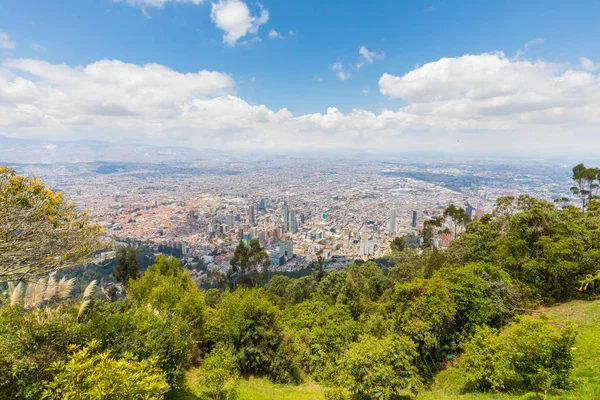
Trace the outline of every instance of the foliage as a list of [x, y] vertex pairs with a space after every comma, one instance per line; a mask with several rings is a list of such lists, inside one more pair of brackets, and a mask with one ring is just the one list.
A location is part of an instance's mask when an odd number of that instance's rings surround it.
[[[260, 245], [258, 239], [252, 239], [247, 247], [243, 240], [239, 242], [230, 261], [231, 268], [228, 273], [228, 275], [238, 274], [237, 282], [244, 287], [255, 287], [257, 284], [257, 280], [261, 277], [261, 273], [267, 272], [269, 265], [269, 258], [267, 253]], [[262, 266], [262, 272], [258, 269]]]
[[73, 204], [66, 202], [60, 193], [54, 193], [43, 185], [39, 180], [17, 175], [15, 171], [0, 166], [0, 231], [0, 282], [31, 280], [62, 268], [82, 263], [93, 253], [106, 247], [101, 239], [102, 229], [90, 222], [86, 212], [78, 212]]
[[127, 285], [130, 279], [137, 279], [139, 272], [139, 268], [137, 258], [137, 254], [135, 248], [131, 247], [119, 246], [116, 252], [116, 260], [117, 264], [113, 271], [113, 275], [118, 282], [121, 282]]
[[390, 250], [393, 252], [399, 252], [403, 251], [407, 248], [407, 244], [405, 238], [404, 240], [404, 236], [400, 236], [402, 237], [395, 237], [393, 241], [391, 242], [390, 246]]
[[[293, 360], [281, 360], [280, 341], [283, 329], [280, 310], [259, 290], [241, 289], [233, 293], [225, 293], [218, 309], [216, 333], [217, 337], [215, 341], [220, 341], [226, 346], [232, 349], [235, 359], [236, 365], [241, 372], [261, 376], [267, 376], [276, 381], [289, 381], [295, 379], [297, 374], [294, 370]], [[273, 367], [278, 364], [278, 368]]]
[[141, 278], [130, 282], [129, 289], [129, 296], [141, 307], [148, 305], [160, 312], [172, 314], [187, 322], [193, 334], [194, 342], [200, 342], [203, 337], [204, 315], [205, 305], [203, 292], [199, 290], [189, 274], [180, 265], [179, 260], [173, 257], [159, 256], [154, 265], [150, 266]]
[[585, 164], [579, 164], [572, 168], [572, 179], [575, 185], [570, 189], [573, 194], [581, 199], [583, 212], [585, 212], [589, 203], [596, 198], [596, 194], [600, 185], [597, 182], [600, 176], [600, 169], [596, 168], [588, 168], [583, 165]]
[[520, 321], [512, 324], [499, 336], [491, 328], [480, 328], [471, 341], [466, 344], [460, 366], [464, 371], [467, 382], [480, 389], [530, 390], [546, 393], [555, 389], [564, 389], [570, 386], [570, 374], [573, 367], [572, 350], [576, 335], [572, 323], [566, 322], [562, 328], [558, 329], [543, 319], [524, 318]]
[[435, 276], [430, 279], [423, 279], [417, 278], [410, 282], [396, 285], [394, 289], [393, 300], [389, 306], [395, 330], [399, 335], [406, 335], [416, 343], [422, 355], [424, 351], [438, 349], [447, 343], [449, 334], [452, 330], [456, 311], [452, 295], [443, 280]]
[[53, 381], [47, 384], [42, 395], [42, 399], [56, 400], [63, 399], [101, 400], [138, 399], [162, 399], [169, 388], [164, 375], [157, 366], [157, 358], [150, 358], [139, 361], [129, 353], [125, 353], [122, 358], [116, 359], [112, 358], [110, 352], [94, 354], [99, 345], [97, 341], [92, 341], [89, 346], [73, 354], [68, 361], [56, 361], [51, 366], [51, 370], [56, 371]]
[[415, 363], [418, 357], [415, 344], [406, 337], [387, 337], [380, 339], [364, 335], [359, 341], [348, 348], [340, 362], [342, 385], [354, 394], [362, 398], [387, 400], [396, 398], [400, 390], [407, 389], [415, 393], [421, 390], [423, 386]]
[[205, 389], [205, 393], [211, 398], [217, 400], [235, 400], [238, 396], [239, 375], [232, 360], [233, 356], [229, 351], [221, 347], [216, 347], [206, 356], [202, 363], [201, 374], [202, 383]]
[[470, 222], [470, 218], [466, 212], [463, 208], [459, 208], [452, 204], [447, 207], [443, 214], [444, 218], [450, 221], [451, 226], [454, 237], [457, 237], [464, 229], [466, 225]]

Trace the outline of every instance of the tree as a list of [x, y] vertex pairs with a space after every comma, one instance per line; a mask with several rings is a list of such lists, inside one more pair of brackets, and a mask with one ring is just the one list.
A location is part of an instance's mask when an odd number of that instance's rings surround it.
[[[266, 273], [270, 264], [268, 255], [262, 247], [257, 239], [252, 239], [247, 247], [243, 240], [239, 242], [234, 252], [234, 256], [230, 261], [231, 268], [228, 274], [230, 276], [237, 273], [238, 275], [238, 282], [244, 287], [255, 287], [257, 284], [257, 280], [261, 275], [261, 273]], [[262, 265], [262, 271], [258, 270]]]
[[118, 282], [122, 282], [124, 285], [128, 285], [130, 279], [137, 279], [139, 272], [139, 268], [137, 258], [136, 249], [132, 247], [119, 246], [117, 249], [117, 264], [113, 271], [113, 275]]
[[433, 240], [435, 236], [436, 232], [436, 227], [441, 229], [445, 218], [440, 216], [433, 219], [427, 220], [424, 221], [422, 233], [421, 232], [422, 237], [422, 241], [421, 248], [430, 248], [435, 246]]
[[390, 250], [393, 252], [399, 252], [403, 251], [407, 248], [407, 244], [406, 241], [403, 236], [401, 237], [397, 237], [391, 242], [390, 246]]
[[573, 173], [571, 179], [574, 181], [575, 185], [570, 189], [573, 194], [581, 199], [582, 207], [582, 211], [585, 212], [587, 208], [588, 203], [594, 199], [598, 190], [599, 186], [596, 182], [598, 180], [600, 173], [600, 169], [596, 168], [588, 168], [583, 165], [585, 164], [579, 164], [572, 168]]
[[73, 354], [68, 362], [58, 361], [51, 365], [51, 369], [57, 372], [52, 382], [48, 383], [42, 395], [42, 399], [52, 400], [67, 399], [97, 400], [122, 399], [141, 399], [156, 400], [163, 399], [165, 394], [169, 389], [164, 373], [159, 371], [157, 358], [150, 358], [139, 361], [127, 352], [122, 358], [114, 359], [109, 352], [94, 354], [94, 350], [99, 346], [98, 341], [92, 341], [89, 346]]
[[466, 225], [471, 221], [465, 210], [461, 208], [458, 208], [452, 204], [444, 211], [443, 215], [445, 219], [449, 219], [451, 224], [453, 234], [455, 238], [464, 230]]
[[324, 259], [321, 255], [318, 255], [316, 261], [311, 264], [311, 268], [313, 272], [313, 276], [316, 282], [319, 283], [325, 276], [326, 275], [324, 267], [325, 266]]
[[11, 169], [0, 167], [0, 255], [0, 282], [17, 281], [29, 281], [59, 269], [83, 263], [95, 252], [107, 247], [102, 238], [102, 229], [89, 221], [87, 211], [77, 211], [74, 205], [66, 201], [60, 192], [56, 193], [47, 188], [38, 180], [18, 175]]
[[367, 335], [363, 335], [358, 342], [351, 345], [345, 353], [340, 362], [341, 376], [341, 385], [360, 398], [372, 399], [389, 400], [398, 398], [400, 390], [408, 389], [416, 394], [423, 388], [418, 369], [415, 365], [419, 356], [414, 343], [406, 337], [387, 337], [380, 339]]

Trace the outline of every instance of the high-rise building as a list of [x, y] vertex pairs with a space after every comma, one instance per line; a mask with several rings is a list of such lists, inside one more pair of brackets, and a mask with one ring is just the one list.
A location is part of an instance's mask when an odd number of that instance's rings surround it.
[[465, 211], [468, 217], [471, 219], [473, 218], [473, 212], [475, 211], [475, 207], [471, 206], [470, 203], [467, 202], [465, 206]]
[[290, 227], [289, 231], [294, 234], [298, 232], [297, 223], [296, 213], [295, 209], [291, 209], [289, 215], [289, 221]]
[[284, 228], [283, 226], [284, 232], [288, 232], [289, 230], [289, 208], [287, 202], [288, 201], [284, 201], [282, 212], [283, 216], [283, 222]]
[[243, 240], [245, 244], [245, 245], [249, 247], [251, 238], [251, 235], [248, 233], [244, 233], [243, 236]]
[[226, 223], [229, 228], [233, 228], [234, 222], [234, 216], [231, 212], [226, 215]]
[[390, 211], [389, 230], [389, 235], [391, 236], [395, 236], [396, 232], [396, 211], [397, 210], [393, 209]]
[[255, 223], [255, 211], [254, 206], [253, 204], [249, 206], [248, 215], [250, 225]]
[[286, 253], [286, 255], [285, 253], [286, 258], [290, 259], [294, 257], [293, 250], [293, 242], [292, 240], [288, 240], [287, 242]]
[[411, 224], [412, 228], [416, 228], [417, 224], [417, 211], [413, 211], [412, 216], [412, 222]]
[[265, 210], [267, 209], [267, 200], [266, 198], [262, 198], [260, 201], [260, 209]]

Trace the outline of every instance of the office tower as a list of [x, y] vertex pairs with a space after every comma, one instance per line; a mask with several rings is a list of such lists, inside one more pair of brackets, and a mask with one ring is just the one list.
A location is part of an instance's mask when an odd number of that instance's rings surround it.
[[286, 244], [283, 240], [279, 242], [279, 257], [281, 258], [285, 257], [286, 253]]
[[293, 242], [292, 240], [288, 240], [287, 243], [286, 254], [286, 258], [290, 259], [293, 258], [294, 254], [293, 253]]
[[243, 240], [246, 246], [249, 247], [251, 238], [251, 235], [248, 233], [244, 233], [243, 236]]
[[289, 230], [289, 208], [287, 202], [288, 201], [284, 201], [282, 213], [283, 215], [283, 223], [284, 227], [283, 228], [284, 232], [288, 232]]
[[226, 215], [226, 223], [229, 228], [233, 228], [234, 222], [234, 216], [231, 212]]
[[265, 210], [267, 209], [267, 200], [266, 198], [262, 198], [260, 201], [260, 209]]
[[250, 205], [249, 208], [248, 212], [249, 222], [250, 224], [254, 224], [255, 222], [255, 214], [254, 205]]
[[465, 211], [468, 217], [471, 219], [473, 218], [473, 212], [476, 209], [467, 202], [465, 207]]
[[412, 216], [412, 222], [411, 224], [412, 228], [416, 228], [417, 224], [417, 211], [413, 211]]
[[292, 209], [289, 214], [289, 221], [290, 227], [289, 231], [294, 234], [298, 232], [297, 223], [296, 213], [295, 209]]
[[390, 236], [394, 236], [396, 233], [396, 210], [394, 209], [392, 209], [390, 213], [389, 228], [389, 234]]

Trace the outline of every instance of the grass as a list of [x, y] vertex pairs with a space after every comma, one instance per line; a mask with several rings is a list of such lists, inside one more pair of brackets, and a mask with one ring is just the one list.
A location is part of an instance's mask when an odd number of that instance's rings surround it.
[[[575, 365], [573, 376], [576, 382], [576, 386], [567, 392], [550, 395], [546, 399], [583, 400], [600, 399], [600, 300], [593, 301], [575, 301], [551, 307], [543, 310], [552, 320], [559, 323], [566, 320], [572, 320], [578, 328], [578, 334], [575, 344], [576, 349], [574, 353]], [[324, 399], [325, 388], [313, 382], [309, 382], [299, 386], [287, 385], [275, 385], [264, 379], [252, 378], [240, 380], [240, 400], [317, 400]], [[461, 374], [456, 368], [450, 367], [438, 374], [435, 383], [425, 392], [418, 396], [415, 400], [443, 400], [447, 399], [470, 400], [532, 400], [537, 398], [534, 393], [518, 394], [474, 393], [467, 393], [463, 391], [464, 384]], [[202, 399], [195, 372], [191, 371], [187, 377], [188, 389], [178, 393], [176, 399], [187, 400], [193, 400]]]

